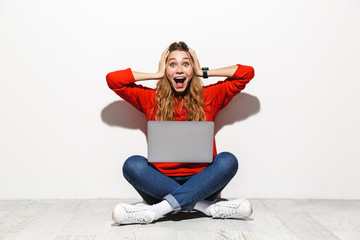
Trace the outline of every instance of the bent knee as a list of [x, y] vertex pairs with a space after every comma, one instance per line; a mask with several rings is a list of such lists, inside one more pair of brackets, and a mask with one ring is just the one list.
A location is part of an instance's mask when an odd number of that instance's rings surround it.
[[236, 157], [232, 153], [228, 152], [221, 152], [214, 158], [218, 160], [222, 169], [223, 168], [226, 170], [231, 170], [235, 172], [235, 174], [238, 169], [238, 161]]
[[135, 173], [140, 173], [141, 171], [148, 163], [146, 158], [142, 156], [138, 155], [135, 155], [130, 157], [124, 162], [123, 167], [123, 174], [126, 175], [132, 175]]

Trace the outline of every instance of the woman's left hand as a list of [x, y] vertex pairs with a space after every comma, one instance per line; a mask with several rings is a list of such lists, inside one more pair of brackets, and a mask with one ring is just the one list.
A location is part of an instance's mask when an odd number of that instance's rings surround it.
[[194, 70], [196, 75], [202, 77], [203, 75], [203, 74], [202, 70], [200, 66], [199, 59], [198, 59], [196, 54], [194, 50], [190, 48], [189, 47], [189, 51], [194, 60]]

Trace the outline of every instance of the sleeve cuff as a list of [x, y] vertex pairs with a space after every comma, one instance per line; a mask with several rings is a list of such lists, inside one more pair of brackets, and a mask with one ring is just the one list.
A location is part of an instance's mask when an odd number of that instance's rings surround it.
[[239, 64], [235, 64], [239, 67], [237, 69], [231, 78], [232, 79], [252, 79], [254, 76], [254, 71], [253, 67]]
[[122, 77], [123, 79], [122, 84], [126, 85], [132, 83], [136, 82], [135, 81], [135, 79], [132, 72], [131, 68], [127, 68], [127, 69], [121, 71], [123, 71], [122, 75], [123, 73]]
[[135, 82], [135, 80], [132, 72], [130, 68], [128, 68], [128, 69], [111, 72], [107, 74], [106, 78], [108, 85], [111, 89], [114, 89], [122, 87], [122, 86], [130, 84]]

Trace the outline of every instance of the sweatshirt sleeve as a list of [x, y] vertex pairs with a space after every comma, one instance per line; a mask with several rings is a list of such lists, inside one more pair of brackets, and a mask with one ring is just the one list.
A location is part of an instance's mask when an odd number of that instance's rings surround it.
[[135, 84], [135, 79], [130, 68], [126, 68], [128, 69], [111, 72], [107, 74], [106, 79], [108, 86], [112, 90], [123, 99], [128, 102], [140, 111], [143, 112], [143, 108], [146, 103], [149, 103], [149, 99], [154, 95], [155, 90], [151, 88], [145, 87], [141, 85]]
[[253, 67], [244, 65], [236, 64], [239, 66], [235, 72], [232, 77], [227, 78], [214, 84], [206, 86], [205, 90], [210, 98], [213, 105], [218, 105], [218, 111], [225, 107], [232, 99], [236, 95], [242, 91], [249, 82], [254, 76], [254, 71]]

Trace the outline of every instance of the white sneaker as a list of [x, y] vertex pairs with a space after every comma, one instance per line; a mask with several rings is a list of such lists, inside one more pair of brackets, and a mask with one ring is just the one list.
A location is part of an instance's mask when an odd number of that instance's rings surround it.
[[251, 205], [249, 201], [243, 198], [240, 199], [228, 201], [221, 201], [214, 204], [214, 207], [210, 208], [210, 212], [211, 212], [213, 218], [229, 218], [244, 219], [248, 217], [252, 214], [253, 210]]
[[112, 217], [113, 221], [117, 224], [130, 224], [134, 223], [147, 224], [151, 223], [154, 220], [155, 216], [155, 212], [151, 211], [149, 211], [147, 206], [139, 206], [121, 203], [118, 203], [114, 208], [112, 212]]

